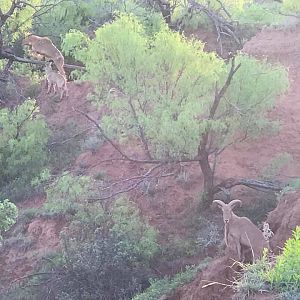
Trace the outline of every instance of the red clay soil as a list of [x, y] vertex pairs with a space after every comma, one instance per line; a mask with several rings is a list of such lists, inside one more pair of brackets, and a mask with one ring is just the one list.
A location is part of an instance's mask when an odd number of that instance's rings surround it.
[[267, 221], [270, 225], [271, 230], [273, 231], [274, 235], [270, 241], [270, 245], [274, 253], [279, 253], [284, 245], [285, 241], [291, 236], [292, 232], [296, 227], [300, 225], [300, 192], [286, 195], [280, 202], [274, 211], [269, 214]]
[[23, 240], [16, 239], [14, 244], [10, 239], [12, 245], [4, 246], [0, 251], [0, 275], [1, 273], [0, 281], [3, 286], [8, 283], [10, 283], [14, 280], [28, 274], [33, 271], [36, 265], [43, 256], [50, 252], [58, 249], [60, 241], [59, 236], [60, 232], [64, 228], [66, 221], [62, 219], [58, 220], [36, 218], [26, 226], [23, 236]]
[[[289, 69], [291, 84], [289, 91], [281, 100], [270, 114], [272, 118], [281, 119], [282, 127], [278, 135], [238, 145], [225, 151], [218, 167], [217, 173], [219, 178], [236, 177], [256, 177], [261, 169], [277, 154], [284, 152], [288, 152], [293, 155], [294, 161], [283, 170], [283, 174], [296, 177], [300, 172], [300, 28], [291, 30], [271, 31], [262, 31], [246, 45], [244, 51], [259, 57], [267, 56], [270, 61], [281, 63]], [[199, 167], [196, 163], [188, 169], [189, 179], [187, 184], [181, 184], [178, 180], [169, 178], [163, 179], [155, 188], [155, 193], [146, 196], [142, 188], [133, 193], [131, 199], [137, 203], [143, 213], [160, 232], [163, 238], [171, 234], [176, 234], [185, 236], [190, 227], [190, 223], [196, 212], [198, 198], [201, 190], [201, 178]], [[54, 249], [58, 246], [58, 235], [65, 224], [49, 220], [35, 219], [27, 228], [26, 235], [34, 240], [34, 251], [10, 250], [0, 254], [0, 274], [8, 279], [24, 275], [31, 271], [35, 263], [44, 251]], [[47, 121], [51, 128], [58, 128], [65, 125], [69, 121], [73, 121], [82, 129], [92, 126], [86, 119], [74, 111], [73, 107], [80, 109], [99, 119], [100, 115], [87, 101], [87, 95], [92, 89], [90, 84], [86, 83], [79, 84], [68, 83], [70, 94], [68, 99], [57, 103], [43, 91], [38, 98], [42, 113], [46, 116]], [[73, 168], [82, 170], [89, 175], [98, 175], [101, 171], [107, 176], [116, 180], [125, 176], [133, 176], [144, 171], [147, 166], [136, 165], [127, 163], [114, 163], [106, 161], [116, 156], [115, 149], [104, 143], [97, 151], [80, 154]], [[227, 267], [232, 264], [225, 258], [219, 258], [193, 282], [179, 291], [180, 299], [212, 300], [217, 299], [231, 299], [232, 291], [219, 285], [212, 285], [202, 290], [203, 280], [222, 282], [226, 284], [228, 279], [232, 278], [232, 270]], [[270, 214], [270, 224], [276, 232], [274, 240], [278, 237], [279, 244], [290, 235], [290, 225], [289, 220], [293, 220], [294, 224], [300, 224], [298, 218], [299, 204], [294, 206], [295, 213], [285, 218], [285, 213], [291, 209], [291, 204], [287, 204], [279, 209], [273, 220]], [[126, 150], [132, 155], [140, 151], [131, 144]], [[286, 237], [281, 232], [279, 218], [283, 220], [286, 229], [282, 229], [285, 233], [289, 232]]]
[[[265, 166], [276, 154], [287, 152], [293, 155], [293, 163], [286, 166], [282, 173], [288, 176], [299, 176], [300, 172], [300, 28], [293, 29], [276, 31], [272, 30], [265, 30], [261, 32], [246, 44], [243, 51], [260, 58], [266, 57], [270, 62], [278, 62], [284, 65], [289, 71], [289, 76], [291, 81], [288, 93], [282, 97], [270, 115], [276, 119], [280, 119], [282, 123], [281, 129], [278, 135], [268, 138], [264, 138], [252, 143], [244, 143], [227, 150], [222, 157], [218, 170], [219, 177], [234, 177], [238, 176], [251, 177], [255, 177], [259, 174], [258, 170]], [[224, 290], [224, 286], [216, 284], [202, 288], [208, 282], [217, 282], [227, 284], [233, 279], [233, 275], [232, 271], [229, 267], [231, 264], [225, 256], [216, 260], [190, 284], [178, 290], [177, 294], [170, 297], [169, 299], [191, 300], [228, 300], [233, 298], [233, 291], [228, 288]], [[285, 242], [290, 236], [293, 229], [300, 224], [300, 193], [286, 196], [279, 204], [277, 208], [269, 215], [268, 220], [271, 228], [275, 234], [270, 243], [275, 252], [278, 252]], [[251, 298], [256, 300], [267, 299], [275, 299], [273, 295], [258, 295]]]

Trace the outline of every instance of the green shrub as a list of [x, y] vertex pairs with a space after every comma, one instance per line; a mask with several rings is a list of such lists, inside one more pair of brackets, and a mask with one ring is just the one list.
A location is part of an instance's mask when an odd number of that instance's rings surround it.
[[208, 260], [201, 262], [201, 264], [197, 266], [187, 266], [185, 271], [178, 273], [172, 278], [166, 277], [162, 279], [156, 280], [150, 280], [151, 286], [142, 293], [136, 296], [131, 300], [155, 300], [159, 299], [162, 295], [168, 295], [175, 291], [178, 287], [182, 286], [188, 283], [194, 279], [198, 273], [208, 265]]
[[268, 278], [274, 288], [286, 291], [295, 288], [300, 289], [300, 226], [298, 226], [293, 233], [293, 237], [286, 241], [282, 254], [277, 256], [275, 265], [272, 269], [268, 274]]
[[33, 279], [23, 289], [26, 293], [24, 300], [55, 299], [67, 299], [108, 300], [131, 299], [137, 293], [143, 290], [148, 284], [149, 270], [139, 260], [134, 254], [124, 248], [121, 241], [112, 236], [108, 236], [98, 232], [93, 240], [87, 242], [65, 241], [64, 252], [48, 260], [49, 262], [42, 265], [38, 272], [43, 275], [33, 277]]
[[125, 248], [126, 249], [131, 252], [142, 257], [146, 261], [150, 260], [158, 252], [159, 248], [157, 241], [158, 232], [152, 227], [144, 220], [140, 217], [140, 213], [138, 209], [131, 203], [123, 199], [118, 199], [115, 204], [112, 211], [112, 219], [113, 225], [110, 231], [114, 235], [119, 239], [122, 240]]
[[46, 191], [47, 196], [47, 200], [44, 205], [44, 211], [50, 213], [60, 213], [64, 214], [69, 212], [70, 213], [76, 213], [84, 203], [87, 199], [91, 181], [92, 181], [90, 177], [86, 176], [73, 176], [67, 173], [63, 173]]
[[38, 108], [34, 100], [28, 100], [11, 110], [5, 108], [0, 110], [0, 124], [2, 129], [0, 139], [0, 193], [1, 197], [16, 200], [22, 198], [32, 190], [31, 180], [39, 174], [44, 168], [48, 160], [46, 147], [48, 139], [48, 130], [45, 122], [38, 112]]
[[49, 141], [50, 147], [50, 158], [51, 166], [57, 171], [66, 169], [68, 167], [73, 163], [77, 156], [81, 153], [82, 149], [82, 145], [84, 140], [84, 135], [78, 135], [78, 131], [83, 130], [73, 121], [67, 121], [66, 123], [52, 130], [52, 134]]
[[266, 290], [267, 286], [266, 281], [266, 275], [270, 269], [270, 265], [268, 261], [268, 252], [265, 252], [261, 260], [257, 261], [255, 264], [245, 264], [241, 263], [240, 265], [242, 269], [242, 275], [240, 279], [234, 283], [234, 287], [239, 294], [244, 295], [248, 295], [257, 292], [261, 292], [262, 290]]
[[167, 260], [172, 260], [180, 258], [192, 256], [196, 254], [199, 250], [199, 247], [197, 247], [197, 243], [194, 239], [188, 238], [184, 239], [177, 235], [175, 235], [169, 237], [167, 242], [166, 244], [162, 246], [162, 250], [163, 258]]
[[285, 12], [295, 13], [299, 13], [300, 11], [300, 2], [297, 0], [283, 0], [282, 7]]
[[2, 234], [6, 231], [11, 228], [12, 225], [14, 225], [17, 219], [18, 215], [18, 210], [15, 204], [11, 203], [8, 199], [3, 200], [5, 201], [0, 202], [0, 239], [2, 239]]
[[279, 299], [295, 300], [300, 298], [300, 227], [298, 226], [294, 232], [292, 237], [286, 241], [282, 254], [278, 255], [275, 260], [275, 263], [268, 260], [268, 252], [266, 251], [261, 259], [254, 264], [240, 264], [242, 268], [242, 275], [240, 279], [235, 282], [234, 286], [239, 295], [248, 295], [255, 292], [268, 291], [278, 293], [280, 298]]

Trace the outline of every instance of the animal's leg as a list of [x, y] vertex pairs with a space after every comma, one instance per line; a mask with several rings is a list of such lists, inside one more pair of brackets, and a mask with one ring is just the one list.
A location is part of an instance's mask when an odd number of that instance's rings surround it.
[[54, 95], [57, 91], [57, 85], [55, 84], [53, 84], [53, 87]]
[[64, 59], [63, 57], [59, 57], [54, 59], [53, 58], [54, 63], [56, 66], [61, 75], [65, 76], [65, 72], [63, 67], [64, 65]]
[[48, 88], [47, 93], [48, 95], [51, 91], [52, 83], [48, 81]]
[[65, 83], [64, 89], [66, 98], [68, 98], [69, 95], [68, 92], [67, 84]]

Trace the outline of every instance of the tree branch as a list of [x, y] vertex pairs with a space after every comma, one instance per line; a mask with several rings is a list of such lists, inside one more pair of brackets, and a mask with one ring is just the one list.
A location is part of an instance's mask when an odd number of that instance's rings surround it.
[[119, 190], [111, 192], [109, 195], [101, 197], [95, 198], [89, 198], [88, 201], [90, 203], [107, 200], [115, 197], [121, 194], [123, 194], [131, 191], [135, 189], [146, 180], [157, 178], [155, 179], [162, 178], [172, 176], [175, 174], [174, 172], [170, 173], [166, 173], [154, 175], [151, 175], [153, 172], [163, 166], [163, 164], [162, 164], [155, 166], [150, 169], [145, 173], [141, 175], [135, 176], [128, 178], [123, 179], [113, 183], [110, 186], [100, 189], [100, 192], [112, 189], [112, 188], [121, 184], [127, 183], [131, 181], [135, 181], [128, 186]]
[[[17, 56], [12, 53], [7, 51], [0, 48], [0, 59], [8, 59], [10, 60], [19, 62], [24, 63], [40, 65], [45, 65], [46, 63], [47, 62], [37, 60], [33, 60]], [[73, 69], [86, 70], [86, 68], [81, 66], [65, 64], [64, 65], [65, 68]]]
[[264, 180], [258, 180], [242, 178], [230, 178], [223, 181], [214, 187], [213, 193], [215, 194], [225, 189], [228, 190], [234, 187], [239, 185], [243, 185], [253, 189], [260, 190], [270, 190], [276, 192], [280, 192], [283, 188], [287, 186], [287, 184], [283, 184], [283, 183]]

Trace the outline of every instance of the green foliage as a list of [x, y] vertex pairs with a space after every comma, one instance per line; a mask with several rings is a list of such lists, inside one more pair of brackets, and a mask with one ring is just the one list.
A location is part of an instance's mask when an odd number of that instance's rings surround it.
[[261, 292], [262, 290], [266, 290], [267, 286], [265, 281], [266, 279], [266, 275], [270, 269], [270, 265], [268, 261], [268, 253], [269, 252], [265, 251], [263, 257], [258, 261], [254, 264], [245, 264], [239, 263], [242, 269], [241, 276], [240, 280], [234, 282], [234, 287], [240, 295], [241, 294], [248, 295], [255, 292]]
[[[76, 51], [76, 45], [80, 44], [74, 36], [83, 38], [82, 34], [73, 32], [67, 35], [64, 46], [69, 50], [74, 48], [73, 55], [85, 63], [88, 71], [86, 77], [97, 85], [95, 100], [99, 106], [106, 106], [108, 113], [102, 118], [102, 126], [108, 135], [121, 141], [125, 131], [128, 136], [133, 136], [140, 140], [143, 134], [153, 157], [166, 159], [193, 158], [197, 153], [201, 135], [208, 130], [212, 133], [213, 147], [222, 148], [233, 142], [238, 135], [257, 136], [269, 130], [274, 123], [265, 119], [265, 111], [273, 107], [276, 96], [286, 89], [288, 84], [287, 73], [282, 67], [268, 64], [247, 56], [239, 56], [237, 60], [241, 65], [218, 109], [215, 120], [208, 120], [208, 113], [214, 98], [215, 84], [223, 85], [229, 67], [212, 53], [203, 52], [203, 44], [194, 40], [188, 40], [164, 27], [152, 38], [148, 38], [141, 23], [134, 16], [121, 15], [116, 21], [97, 30], [95, 39], [89, 41], [85, 50]], [[114, 97], [110, 91], [112, 87], [120, 91], [122, 96]], [[72, 40], [77, 42], [72, 45]]]
[[52, 0], [51, 3], [56, 3], [58, 4], [47, 10], [47, 13], [40, 15], [42, 16], [34, 21], [33, 31], [39, 35], [50, 36], [57, 44], [61, 44], [61, 39], [69, 30], [79, 30], [85, 32], [90, 32], [108, 22], [111, 22], [118, 13], [133, 13], [146, 26], [149, 34], [156, 32], [159, 28], [162, 22], [161, 16], [151, 8], [136, 0], [119, 1], [111, 0], [92, 0], [88, 1], [82, 0], [76, 0], [62, 1]]
[[297, 0], [283, 0], [282, 6], [283, 10], [283, 11], [293, 13], [300, 13], [300, 2]]
[[184, 239], [177, 235], [172, 236], [168, 237], [167, 243], [162, 246], [162, 255], [164, 259], [169, 260], [174, 260], [180, 258], [192, 256], [196, 254], [199, 250], [196, 243], [194, 239], [188, 238]]
[[[33, 300], [46, 299], [50, 294], [53, 299], [68, 299], [109, 300], [130, 299], [137, 293], [144, 289], [147, 284], [149, 273], [148, 269], [140, 263], [138, 258], [133, 253], [126, 251], [118, 240], [111, 236], [106, 236], [98, 232], [93, 241], [77, 243], [73, 241], [65, 242], [63, 253], [57, 255], [49, 260], [52, 263], [45, 263], [39, 270], [43, 275], [34, 277], [27, 286], [23, 287], [23, 299]], [[19, 290], [13, 292], [18, 295]], [[12, 299], [8, 294], [8, 299]]]
[[10, 229], [11, 226], [14, 225], [17, 219], [18, 215], [18, 210], [15, 204], [11, 203], [8, 199], [3, 200], [5, 201], [0, 202], [0, 239], [2, 239], [2, 233], [3, 233], [9, 229]]
[[90, 184], [92, 180], [89, 176], [73, 176], [67, 173], [63, 173], [46, 191], [47, 195], [47, 200], [44, 206], [44, 211], [51, 213], [73, 213], [77, 211], [84, 203], [87, 200], [90, 187]]
[[300, 290], [300, 227], [298, 226], [293, 233], [293, 237], [286, 241], [282, 254], [277, 256], [275, 265], [273, 269], [268, 273], [268, 278], [271, 283], [273, 287], [279, 290], [289, 290], [295, 288]]
[[248, 264], [241, 264], [242, 270], [242, 275], [240, 280], [236, 281], [234, 285], [238, 293], [243, 295], [261, 291], [262, 290], [279, 293], [281, 299], [299, 299], [300, 291], [300, 227], [298, 226], [295, 230], [292, 237], [286, 241], [283, 252], [275, 258], [275, 262], [271, 263], [268, 260], [268, 254], [266, 250], [262, 258], [262, 259], [252, 265]]
[[247, 6], [244, 10], [237, 12], [234, 16], [235, 19], [242, 25], [277, 25], [283, 22], [285, 17], [279, 14], [280, 8], [279, 4], [274, 3], [274, 5], [270, 6], [270, 4], [267, 5], [255, 3], [251, 3], [253, 4]]
[[44, 168], [47, 161], [47, 152], [46, 147], [48, 139], [48, 131], [46, 123], [38, 112], [38, 108], [35, 101], [28, 100], [23, 103], [12, 110], [5, 108], [0, 110], [0, 122], [2, 130], [0, 137], [0, 164], [1, 194], [4, 196], [13, 195], [14, 201], [17, 197], [16, 190], [21, 195], [23, 190], [31, 187], [31, 180], [39, 174]]
[[144, 220], [140, 217], [140, 213], [138, 209], [134, 205], [127, 201], [123, 199], [119, 199], [115, 204], [112, 210], [112, 219], [113, 225], [110, 231], [115, 236], [122, 241], [124, 249], [126, 249], [134, 254], [142, 257], [146, 261], [152, 259], [159, 249], [157, 242], [157, 238], [158, 234], [156, 230], [152, 227]]
[[208, 264], [207, 260], [201, 263], [200, 265], [196, 266], [187, 266], [185, 271], [178, 273], [172, 278], [168, 277], [162, 279], [154, 280], [150, 280], [151, 286], [142, 293], [136, 296], [131, 300], [155, 300], [159, 299], [164, 295], [169, 295], [173, 292], [178, 288], [190, 282], [196, 277], [197, 273], [204, 269]]
[[[29, 5], [21, 5], [21, 8], [15, 10], [14, 14], [9, 18], [4, 26], [3, 31], [3, 37], [6, 44], [10, 44], [14, 42], [24, 34], [28, 32], [32, 25], [33, 15], [36, 11], [34, 6], [38, 6], [43, 2], [40, 0], [31, 0]], [[8, 12], [12, 2], [11, 0], [1, 0], [0, 6], [0, 10], [4, 13]]]
[[76, 122], [72, 121], [68, 121], [62, 125], [58, 126], [52, 130], [49, 143], [50, 145], [50, 160], [52, 168], [58, 171], [60, 170], [64, 170], [70, 166], [82, 151], [82, 144], [83, 146], [85, 135], [78, 135], [78, 133], [81, 129]]

